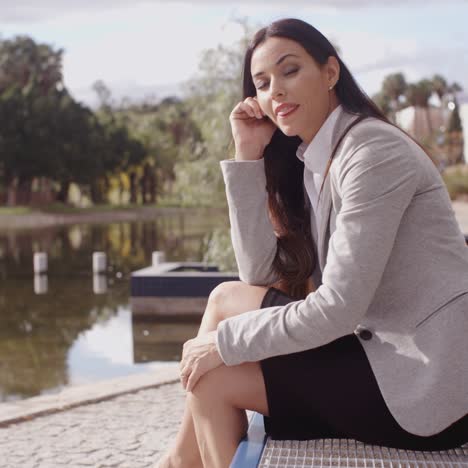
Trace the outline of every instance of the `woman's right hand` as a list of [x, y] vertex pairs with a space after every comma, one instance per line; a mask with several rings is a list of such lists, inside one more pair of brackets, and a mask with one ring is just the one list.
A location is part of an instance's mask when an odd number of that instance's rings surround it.
[[236, 154], [235, 158], [238, 160], [256, 160], [262, 157], [265, 148], [269, 143], [277, 127], [266, 115], [261, 109], [257, 101], [256, 97], [247, 97], [246, 99], [238, 103], [232, 111], [229, 118], [236, 149]]

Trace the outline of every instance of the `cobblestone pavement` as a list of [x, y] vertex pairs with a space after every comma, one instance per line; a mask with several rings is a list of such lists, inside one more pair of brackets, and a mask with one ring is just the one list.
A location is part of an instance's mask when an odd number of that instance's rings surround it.
[[180, 383], [173, 383], [117, 397], [104, 402], [86, 405], [65, 411], [0, 428], [0, 467], [5, 468], [24, 468], [89, 467], [98, 468], [110, 467], [133, 468], [154, 467], [161, 456], [171, 443], [178, 429], [183, 413], [185, 392]]

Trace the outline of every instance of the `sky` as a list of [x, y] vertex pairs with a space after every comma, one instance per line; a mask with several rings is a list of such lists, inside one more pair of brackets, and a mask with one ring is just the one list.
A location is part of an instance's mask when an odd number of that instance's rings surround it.
[[364, 90], [370, 95], [380, 90], [384, 76], [401, 71], [409, 82], [431, 77], [436, 73], [445, 76], [450, 83], [456, 81], [468, 91], [468, 0], [450, 0], [446, 2], [431, 0], [334, 0], [330, 1], [298, 0], [235, 0], [202, 0], [187, 2], [164, 0], [41, 0], [0, 0], [0, 39], [10, 39], [17, 35], [28, 35], [37, 42], [50, 44], [54, 49], [64, 49], [63, 66], [65, 84], [75, 98], [93, 107], [97, 101], [91, 85], [101, 79], [110, 89], [115, 100], [119, 101], [125, 97], [136, 102], [151, 94], [157, 98], [180, 93], [184, 82], [196, 74], [203, 50], [233, 43], [241, 37], [243, 31], [235, 19], [244, 17], [254, 26], [262, 27], [275, 20], [287, 17], [299, 18], [312, 24], [339, 48], [341, 57]]
[[92, 328], [81, 333], [68, 351], [67, 357], [68, 385], [79, 385], [91, 382], [159, 369], [164, 362], [169, 365], [170, 361], [150, 361], [146, 363], [135, 363], [134, 350], [135, 346], [132, 327], [132, 315], [130, 309], [119, 307], [116, 315], [104, 322], [95, 323]]

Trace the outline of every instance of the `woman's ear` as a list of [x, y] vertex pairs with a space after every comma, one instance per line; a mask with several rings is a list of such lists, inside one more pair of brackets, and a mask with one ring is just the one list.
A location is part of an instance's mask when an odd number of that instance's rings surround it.
[[336, 57], [332, 56], [329, 56], [326, 64], [327, 72], [328, 85], [334, 87], [338, 81], [339, 80], [340, 72], [340, 66], [338, 61]]

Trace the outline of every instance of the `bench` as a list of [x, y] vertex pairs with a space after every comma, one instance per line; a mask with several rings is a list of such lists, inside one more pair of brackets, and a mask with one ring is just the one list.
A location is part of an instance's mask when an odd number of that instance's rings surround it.
[[[264, 431], [263, 416], [255, 412], [249, 412], [250, 416], [248, 432], [239, 444], [231, 464], [231, 468], [258, 468], [329, 467], [349, 467], [358, 468], [371, 467], [392, 468], [447, 467], [468, 468], [468, 443], [458, 448], [442, 451], [415, 451], [390, 448], [367, 444], [351, 439], [318, 439], [305, 441], [289, 440], [272, 440]], [[468, 234], [465, 234], [465, 241], [468, 246]]]
[[232, 468], [267, 468], [343, 467], [364, 468], [368, 467], [395, 468], [430, 468], [447, 467], [468, 468], [468, 443], [458, 448], [442, 451], [416, 451], [365, 444], [353, 439], [318, 439], [305, 441], [289, 440], [273, 440], [264, 433], [263, 417], [260, 413], [253, 412], [251, 416], [247, 435], [241, 440], [230, 466]]

